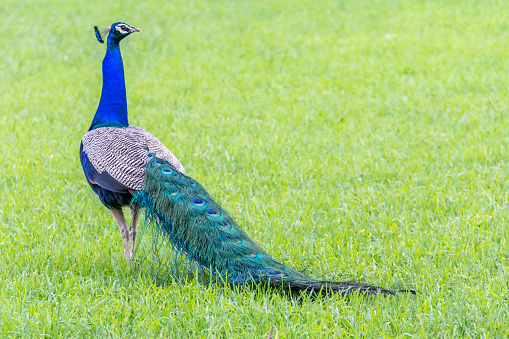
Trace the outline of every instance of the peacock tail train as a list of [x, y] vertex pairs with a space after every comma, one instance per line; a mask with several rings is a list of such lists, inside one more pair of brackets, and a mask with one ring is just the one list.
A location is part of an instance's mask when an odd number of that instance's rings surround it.
[[325, 293], [349, 293], [357, 291], [370, 294], [393, 294], [398, 291], [360, 284], [320, 281], [282, 264], [270, 256], [247, 235], [226, 210], [216, 203], [202, 186], [192, 178], [180, 172], [168, 162], [150, 153], [151, 159], [147, 165], [144, 180], [144, 188], [136, 192], [132, 202], [144, 209], [147, 217], [156, 225], [158, 230], [172, 243], [176, 250], [181, 251], [191, 260], [210, 272], [214, 276], [233, 284], [259, 283], [264, 282], [270, 286], [283, 287], [294, 292], [302, 291], [312, 294], [321, 291]]

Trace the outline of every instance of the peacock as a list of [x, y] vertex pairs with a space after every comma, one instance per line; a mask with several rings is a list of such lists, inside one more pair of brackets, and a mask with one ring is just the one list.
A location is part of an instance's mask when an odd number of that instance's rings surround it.
[[[129, 262], [134, 252], [140, 211], [144, 211], [147, 220], [155, 225], [157, 230], [170, 242], [172, 247], [215, 277], [234, 285], [264, 283], [271, 287], [282, 288], [291, 292], [303, 292], [313, 294], [320, 292], [345, 294], [354, 292], [372, 294], [394, 294], [398, 291], [358, 283], [322, 281], [282, 264], [268, 254], [243, 231], [228, 212], [219, 205], [196, 180], [187, 175], [182, 163], [157, 139], [142, 128], [129, 125], [123, 64], [119, 44], [126, 37], [141, 30], [122, 22], [118, 22], [101, 30], [94, 26], [97, 40], [103, 44], [106, 36], [106, 54], [102, 62], [103, 82], [99, 105], [88, 131], [82, 138], [79, 153], [81, 163], [87, 182], [103, 204], [109, 209], [118, 224], [123, 241], [126, 260]], [[124, 206], [131, 209], [131, 221], [128, 227], [123, 211]]]

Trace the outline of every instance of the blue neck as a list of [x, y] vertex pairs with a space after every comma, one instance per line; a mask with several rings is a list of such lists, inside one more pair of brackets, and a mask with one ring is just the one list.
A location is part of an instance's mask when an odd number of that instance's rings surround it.
[[128, 118], [126, 92], [123, 65], [123, 63], [118, 42], [114, 41], [108, 37], [106, 54], [102, 64], [103, 82], [101, 97], [99, 105], [91, 125], [90, 129], [99, 124], [112, 123], [116, 123], [128, 126]]

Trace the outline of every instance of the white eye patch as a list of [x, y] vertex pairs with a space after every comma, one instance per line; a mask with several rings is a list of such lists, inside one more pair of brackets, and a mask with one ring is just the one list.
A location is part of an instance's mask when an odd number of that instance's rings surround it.
[[115, 27], [116, 31], [122, 34], [126, 34], [130, 32], [129, 31], [130, 27], [127, 25], [118, 25], [116, 26]]

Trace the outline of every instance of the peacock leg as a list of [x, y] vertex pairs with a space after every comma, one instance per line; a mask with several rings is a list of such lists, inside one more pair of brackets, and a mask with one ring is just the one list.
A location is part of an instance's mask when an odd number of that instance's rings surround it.
[[137, 225], [139, 220], [140, 212], [140, 208], [135, 204], [131, 206], [131, 225], [130, 229], [131, 243], [131, 257], [134, 252], [135, 248], [135, 244], [137, 231]]
[[129, 231], [127, 227], [127, 224], [122, 211], [121, 209], [110, 209], [110, 210], [114, 217], [119, 227], [122, 238], [124, 243], [124, 247], [126, 259], [128, 261], [130, 260], [130, 256], [129, 241]]

